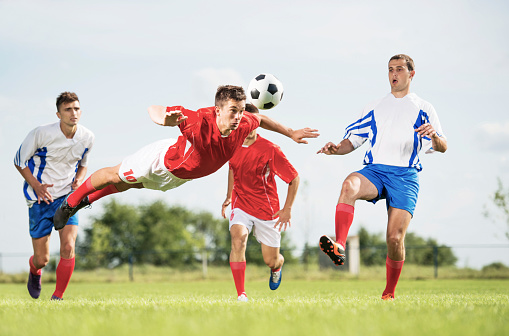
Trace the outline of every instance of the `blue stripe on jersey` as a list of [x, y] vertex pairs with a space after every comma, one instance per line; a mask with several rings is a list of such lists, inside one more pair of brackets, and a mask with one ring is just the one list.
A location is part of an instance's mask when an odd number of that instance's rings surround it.
[[[25, 196], [27, 200], [32, 200], [31, 196], [28, 193], [29, 184], [28, 184], [25, 180], [23, 190]], [[33, 156], [28, 162], [27, 166], [31, 170], [29, 171], [33, 174], [35, 167], [35, 162], [33, 158]], [[34, 193], [37, 196], [35, 193], [35, 190]]]
[[[79, 166], [86, 153], [88, 152], [89, 148], [85, 148], [85, 149], [80, 160], [76, 163], [75, 172], [77, 172]], [[73, 180], [74, 182], [74, 179]]]
[[14, 162], [17, 166], [21, 167], [20, 157], [21, 155], [21, 149], [22, 145], [21, 145], [18, 150], [16, 154]]
[[[419, 172], [423, 169], [418, 156], [418, 153], [422, 147], [422, 138], [415, 131], [414, 137], [414, 141], [413, 150], [409, 162], [409, 167], [415, 167]], [[427, 113], [422, 110], [420, 110], [416, 121], [414, 125], [414, 129], [416, 129], [424, 124], [429, 123], [429, 117]], [[424, 137], [425, 140], [432, 140], [428, 137]]]
[[39, 148], [34, 155], [36, 155], [40, 157], [40, 163], [37, 176], [37, 180], [42, 183], [42, 178], [41, 178], [46, 165], [46, 162], [47, 148], [45, 147], [41, 148]]
[[374, 117], [374, 109], [367, 114], [371, 116], [371, 124], [370, 122], [372, 137], [370, 140], [370, 146], [368, 151], [366, 152], [364, 160], [364, 164], [369, 164], [373, 162], [373, 160], [372, 149], [376, 142], [377, 138], [377, 130], [376, 121]]

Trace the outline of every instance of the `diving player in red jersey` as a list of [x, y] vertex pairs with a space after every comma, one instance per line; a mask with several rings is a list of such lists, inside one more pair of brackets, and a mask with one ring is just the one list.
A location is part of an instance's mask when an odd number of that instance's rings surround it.
[[[225, 210], [231, 203], [230, 230], [232, 245], [232, 250], [230, 256], [230, 264], [239, 301], [249, 301], [245, 292], [246, 246], [249, 234], [253, 229], [253, 234], [260, 243], [264, 261], [270, 269], [269, 287], [273, 290], [277, 289], [281, 283], [284, 258], [280, 253], [281, 230], [285, 231], [290, 226], [291, 210], [297, 191], [299, 183], [299, 175], [278, 146], [258, 135], [255, 129], [249, 133], [242, 146], [229, 161], [229, 170], [227, 196], [222, 205], [222, 216], [226, 218]], [[280, 210], [275, 177], [276, 175], [289, 185], [284, 207]], [[257, 108], [251, 104], [246, 104], [246, 111], [253, 113], [258, 113]]]
[[316, 129], [308, 128], [293, 130], [264, 115], [244, 112], [246, 96], [242, 87], [227, 85], [218, 87], [215, 98], [215, 106], [192, 111], [179, 106], [170, 107], [154, 106], [149, 107], [150, 118], [156, 123], [163, 126], [178, 126], [183, 134], [176, 140], [170, 139], [158, 141], [143, 148], [134, 154], [124, 159], [121, 164], [96, 171], [77, 189], [67, 197], [54, 215], [54, 225], [57, 230], [63, 228], [69, 218], [80, 209], [109, 194], [125, 191], [132, 188], [145, 188], [166, 191], [177, 187], [190, 180], [206, 176], [216, 171], [227, 162], [241, 145], [250, 132], [260, 126], [266, 129], [277, 132], [289, 137], [298, 143], [308, 143], [304, 138], [315, 138], [319, 136]]

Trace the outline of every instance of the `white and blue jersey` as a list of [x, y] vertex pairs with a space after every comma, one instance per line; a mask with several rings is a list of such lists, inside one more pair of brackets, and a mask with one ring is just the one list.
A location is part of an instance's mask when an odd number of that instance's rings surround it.
[[[48, 189], [54, 200], [69, 193], [77, 170], [79, 166], [87, 167], [88, 156], [94, 141], [94, 135], [90, 130], [78, 124], [76, 132], [72, 139], [67, 139], [60, 128], [60, 121], [56, 123], [40, 126], [32, 130], [27, 136], [16, 153], [14, 160], [14, 164], [22, 168], [29, 167], [31, 172], [38, 181], [45, 184], [54, 184]], [[37, 200], [37, 196], [29, 184], [25, 181], [23, 187], [23, 192], [29, 206], [32, 206]]]
[[391, 92], [387, 96], [369, 104], [365, 107], [360, 118], [346, 128], [344, 139], [349, 139], [356, 149], [369, 139], [369, 145], [364, 158], [364, 164], [380, 164], [401, 167], [407, 167], [416, 168], [419, 172], [422, 168], [418, 154], [422, 149], [427, 153], [434, 153], [431, 138], [419, 136], [415, 129], [426, 123], [430, 123], [440, 137], [445, 138], [436, 112], [432, 105], [420, 98], [416, 94], [411, 93], [402, 98], [397, 98]]

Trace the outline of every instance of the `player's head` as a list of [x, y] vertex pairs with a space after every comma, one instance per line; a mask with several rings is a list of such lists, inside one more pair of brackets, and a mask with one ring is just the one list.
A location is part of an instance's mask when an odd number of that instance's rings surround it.
[[404, 54], [398, 54], [391, 57], [388, 64], [389, 75], [389, 79], [391, 87], [391, 92], [409, 91], [409, 86], [415, 74], [415, 67], [413, 59], [409, 56]]
[[81, 112], [80, 105], [78, 97], [75, 93], [66, 91], [61, 93], [56, 99], [57, 115], [61, 123], [70, 126], [74, 126], [78, 123], [81, 116]]
[[232, 131], [238, 128], [244, 112], [246, 96], [243, 88], [239, 86], [227, 85], [218, 87], [215, 98], [215, 108], [217, 119], [217, 123], [220, 130], [223, 135], [228, 135]]

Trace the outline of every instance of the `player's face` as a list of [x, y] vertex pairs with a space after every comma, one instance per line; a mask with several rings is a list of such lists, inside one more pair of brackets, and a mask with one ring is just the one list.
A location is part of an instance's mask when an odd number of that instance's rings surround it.
[[58, 109], [57, 115], [61, 122], [62, 123], [68, 126], [73, 126], [77, 125], [80, 119], [81, 115], [81, 111], [79, 101], [73, 101], [75, 102], [65, 103], [61, 104]]
[[245, 101], [239, 101], [229, 100], [221, 105], [223, 106], [216, 106], [216, 112], [218, 115], [218, 124], [222, 133], [225, 131], [228, 133], [238, 128], [239, 125], [242, 118], [245, 107]]
[[407, 90], [416, 71], [409, 71], [405, 60], [401, 59], [397, 59], [395, 60], [391, 60], [388, 67], [389, 79], [391, 87], [391, 92], [398, 92]]

